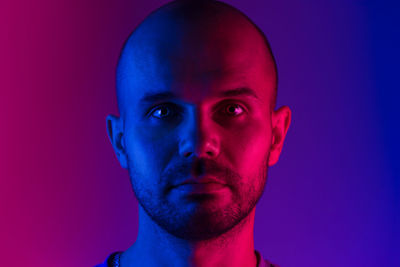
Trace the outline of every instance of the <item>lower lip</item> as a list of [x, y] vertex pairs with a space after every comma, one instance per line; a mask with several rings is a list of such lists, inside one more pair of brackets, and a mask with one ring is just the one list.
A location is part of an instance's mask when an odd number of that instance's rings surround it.
[[191, 194], [207, 194], [214, 193], [218, 192], [227, 188], [226, 185], [218, 183], [189, 183], [191, 184], [186, 184], [180, 185], [174, 188], [176, 190], [185, 192]]

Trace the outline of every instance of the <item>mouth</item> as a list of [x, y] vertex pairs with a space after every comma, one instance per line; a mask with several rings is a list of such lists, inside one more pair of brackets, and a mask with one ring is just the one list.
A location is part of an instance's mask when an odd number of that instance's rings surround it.
[[192, 178], [185, 180], [184, 181], [173, 186], [171, 189], [185, 192], [189, 194], [209, 194], [218, 192], [227, 188], [227, 184], [213, 177], [204, 177], [202, 178]]

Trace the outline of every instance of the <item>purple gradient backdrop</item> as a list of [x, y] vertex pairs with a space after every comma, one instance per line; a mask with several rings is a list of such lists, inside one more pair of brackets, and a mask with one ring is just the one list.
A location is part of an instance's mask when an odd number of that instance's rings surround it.
[[[394, 2], [353, 0], [323, 1], [316, 0], [296, 1], [231, 0], [227, 1], [242, 10], [260, 26], [268, 36], [277, 59], [280, 77], [278, 104], [288, 104], [293, 110], [293, 120], [280, 162], [271, 169], [266, 190], [257, 210], [255, 233], [256, 248], [266, 257], [284, 267], [400, 266], [399, 225], [400, 209], [398, 101], [399, 95], [399, 23], [395, 20], [400, 5]], [[13, 2], [7, 0], [0, 3], [0, 84], [0, 110], [3, 121], [0, 133], [0, 214], [1, 266], [92, 266], [103, 261], [113, 251], [127, 249], [135, 239], [137, 231], [137, 207], [126, 172], [120, 168], [107, 138], [105, 120], [107, 113], [117, 113], [114, 89], [114, 69], [122, 43], [134, 27], [151, 11], [167, 1], [84, 1], [72, 0], [52, 1], [46, 0]]]

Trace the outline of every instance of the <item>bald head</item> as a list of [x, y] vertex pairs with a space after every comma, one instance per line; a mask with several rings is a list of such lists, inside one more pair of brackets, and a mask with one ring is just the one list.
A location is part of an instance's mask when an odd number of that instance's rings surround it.
[[[277, 162], [290, 121], [290, 108], [284, 107], [275, 110], [276, 78], [276, 66], [267, 41], [262, 32], [242, 13], [229, 5], [212, 0], [184, 1], [173, 1], [153, 12], [138, 26], [125, 43], [117, 66], [117, 86], [119, 117], [111, 115], [107, 116], [107, 127], [111, 142], [122, 167], [129, 169], [132, 186], [141, 208], [142, 225], [148, 224], [153, 226], [140, 228], [141, 236], [160, 236], [145, 231], [160, 227], [181, 240], [185, 239], [192, 244], [202, 240], [229, 240], [225, 237], [237, 237], [235, 230], [233, 235], [223, 235], [242, 222], [253, 228], [254, 208], [263, 191], [266, 180], [268, 166], [272, 166]], [[187, 184], [183, 181], [193, 181], [201, 178], [201, 183]], [[205, 183], [203, 179], [217, 179], [216, 182]], [[249, 227], [244, 236], [251, 232]]]
[[168, 3], [151, 13], [132, 33], [127, 40], [121, 52], [117, 69], [117, 95], [120, 114], [124, 110], [127, 99], [137, 92], [151, 88], [166, 88], [176, 85], [182, 85], [189, 80], [193, 82], [206, 82], [219, 75], [232, 73], [238, 70], [237, 66], [249, 69], [255, 65], [262, 68], [268, 84], [265, 89], [269, 91], [271, 106], [275, 107], [277, 86], [277, 75], [276, 64], [268, 42], [262, 31], [244, 14], [230, 5], [221, 2], [210, 0], [179, 0]]

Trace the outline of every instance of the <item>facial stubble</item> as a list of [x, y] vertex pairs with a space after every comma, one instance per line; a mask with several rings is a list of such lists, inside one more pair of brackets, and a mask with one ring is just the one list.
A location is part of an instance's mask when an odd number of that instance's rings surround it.
[[[254, 208], [263, 194], [267, 179], [269, 153], [267, 153], [256, 175], [251, 179], [243, 179], [239, 174], [228, 168], [223, 167], [225, 177], [221, 180], [229, 182], [228, 186], [232, 196], [231, 204], [221, 207], [218, 206], [218, 202], [213, 205], [202, 206], [202, 201], [213, 201], [213, 195], [207, 195], [201, 196], [194, 202], [188, 203], [184, 201], [178, 202], [170, 196], [170, 190], [155, 190], [142, 182], [146, 177], [139, 172], [139, 168], [135, 165], [133, 161], [128, 160], [128, 168], [132, 187], [139, 204], [150, 218], [154, 222], [165, 231], [178, 238], [191, 241], [199, 241], [210, 240], [223, 235], [233, 229], [240, 227], [241, 224]], [[176, 166], [176, 173], [172, 167], [168, 172], [161, 174], [157, 184], [159, 188], [167, 188], [170, 181], [174, 181], [174, 179], [177, 175], [182, 174], [182, 166]], [[247, 184], [243, 181], [249, 181]]]

